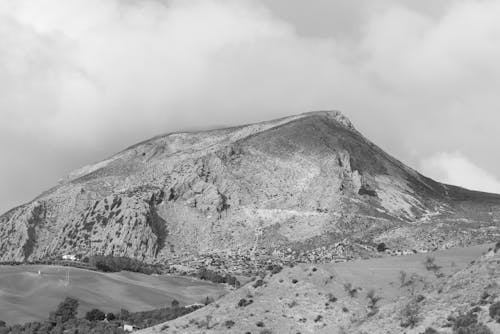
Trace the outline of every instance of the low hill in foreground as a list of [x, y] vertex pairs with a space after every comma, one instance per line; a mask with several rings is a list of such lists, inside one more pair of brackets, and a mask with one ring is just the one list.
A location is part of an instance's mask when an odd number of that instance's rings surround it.
[[0, 266], [0, 319], [10, 324], [46, 319], [50, 311], [54, 310], [63, 299], [68, 296], [78, 299], [80, 303], [79, 311], [81, 316], [91, 309], [97, 308], [107, 312], [117, 312], [122, 308], [132, 311], [141, 311], [170, 306], [172, 300], [176, 299], [182, 305], [198, 303], [207, 297], [217, 298], [226, 293], [224, 286], [188, 278], [165, 276], [150, 276], [142, 274], [126, 272], [114, 273], [104, 273], [68, 267], [48, 266], [39, 265], [25, 266]]
[[[320, 333], [330, 334], [341, 333], [357, 334], [370, 333], [384, 334], [451, 333], [475, 334], [500, 333], [500, 325], [495, 321], [500, 315], [500, 253], [490, 249], [490, 245], [465, 248], [459, 248], [436, 252], [429, 255], [422, 254], [402, 257], [390, 257], [322, 265], [304, 264], [284, 269], [279, 273], [248, 284], [206, 307], [178, 319], [138, 332], [142, 334], [175, 333], [247, 333], [257, 334]], [[497, 305], [499, 314], [490, 315], [491, 305]]]

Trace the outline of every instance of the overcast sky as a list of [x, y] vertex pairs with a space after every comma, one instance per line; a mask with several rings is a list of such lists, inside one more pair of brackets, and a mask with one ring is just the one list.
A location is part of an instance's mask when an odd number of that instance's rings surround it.
[[174, 1], [145, 0], [0, 0], [0, 211], [28, 201], [73, 169], [98, 161], [138, 141], [169, 131], [199, 129], [253, 122], [319, 109], [335, 109], [343, 111], [361, 132], [391, 154], [425, 174], [441, 181], [487, 191], [500, 192], [500, 60], [500, 1], [409, 0], [391, 1], [334, 0]]

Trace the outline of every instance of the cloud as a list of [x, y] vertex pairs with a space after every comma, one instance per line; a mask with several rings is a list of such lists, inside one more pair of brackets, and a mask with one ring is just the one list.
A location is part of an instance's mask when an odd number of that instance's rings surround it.
[[464, 155], [459, 152], [444, 152], [425, 159], [421, 163], [421, 171], [426, 175], [443, 183], [455, 185], [474, 190], [478, 190], [487, 192], [500, 193], [500, 181], [492, 174], [469, 161]]
[[[284, 20], [277, 11], [268, 9], [264, 1], [180, 0], [106, 0], [5, 0], [0, 2], [0, 126], [0, 211], [35, 196], [70, 170], [103, 158], [136, 142], [157, 134], [171, 131], [233, 125], [274, 118], [316, 109], [339, 109], [345, 111], [361, 131], [391, 153], [412, 165], [417, 165], [422, 157], [457, 148], [486, 167], [499, 165], [500, 158], [476, 149], [479, 144], [488, 152], [493, 152], [499, 142], [497, 96], [500, 86], [500, 46], [498, 42], [500, 5], [497, 1], [451, 1], [437, 11], [411, 7], [409, 1], [389, 1], [382, 3], [360, 2], [360, 15], [354, 15], [356, 8], [349, 4], [331, 10], [337, 18], [346, 15], [356, 20], [340, 34], [303, 35], [291, 21]], [[309, 3], [297, 2], [294, 8], [307, 10]]]

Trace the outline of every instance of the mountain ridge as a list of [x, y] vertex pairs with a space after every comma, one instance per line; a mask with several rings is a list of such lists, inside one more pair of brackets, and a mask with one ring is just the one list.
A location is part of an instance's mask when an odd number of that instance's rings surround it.
[[[168, 133], [133, 145], [103, 161], [73, 171], [57, 185], [31, 201], [0, 216], [0, 235], [5, 241], [0, 247], [0, 261], [20, 261], [40, 259], [65, 253], [77, 253], [83, 256], [96, 253], [127, 256], [150, 262], [169, 262], [218, 254], [226, 258], [237, 254], [255, 261], [271, 257], [282, 261], [311, 259], [318, 261], [373, 255], [376, 245], [383, 242], [396, 251], [418, 251], [490, 241], [497, 235], [500, 218], [500, 196], [442, 184], [424, 176], [385, 152], [358, 132], [346, 116], [337, 111], [317, 111], [248, 125], [197, 132]], [[249, 267], [238, 262], [235, 267]]]

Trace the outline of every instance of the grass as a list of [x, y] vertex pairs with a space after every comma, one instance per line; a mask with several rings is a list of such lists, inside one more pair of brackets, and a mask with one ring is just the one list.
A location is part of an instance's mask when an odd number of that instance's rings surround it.
[[[115, 273], [104, 273], [74, 268], [70, 268], [70, 284], [66, 285], [66, 277], [67, 267], [36, 265], [31, 266], [0, 266], [0, 312], [2, 319], [8, 323], [21, 323], [33, 320], [41, 320], [47, 318], [48, 312], [56, 307], [61, 300], [68, 296], [76, 298], [80, 300], [79, 316], [83, 316], [86, 312], [94, 308], [100, 309], [106, 312], [117, 312], [121, 308], [125, 308], [131, 311], [140, 311], [169, 306], [174, 298], [182, 305], [194, 304], [207, 297], [217, 298], [226, 292], [224, 286], [194, 279], [168, 276], [150, 276], [138, 273], [125, 272]], [[43, 275], [38, 275], [39, 269]]]

